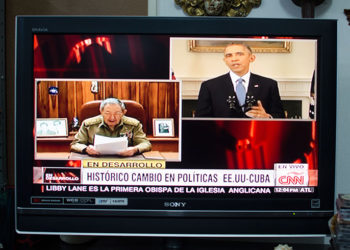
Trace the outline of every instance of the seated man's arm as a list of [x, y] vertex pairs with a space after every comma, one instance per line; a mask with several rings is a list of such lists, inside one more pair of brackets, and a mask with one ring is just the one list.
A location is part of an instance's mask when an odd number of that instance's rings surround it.
[[142, 125], [139, 121], [137, 121], [137, 125], [133, 128], [132, 133], [133, 134], [132, 139], [132, 145], [127, 147], [127, 149], [123, 151], [118, 153], [118, 155], [126, 157], [135, 155], [136, 154], [145, 152], [151, 150], [151, 144], [147, 138], [146, 139], [146, 134], [143, 132]]
[[137, 147], [139, 153], [150, 151], [152, 147], [150, 142], [147, 138], [145, 133], [143, 132], [142, 125], [140, 122], [135, 128], [134, 130], [133, 143], [134, 146]]
[[86, 126], [83, 124], [80, 128], [76, 135], [75, 135], [74, 139], [71, 144], [71, 151], [74, 152], [83, 153], [86, 149], [89, 143], [88, 140], [88, 132]]

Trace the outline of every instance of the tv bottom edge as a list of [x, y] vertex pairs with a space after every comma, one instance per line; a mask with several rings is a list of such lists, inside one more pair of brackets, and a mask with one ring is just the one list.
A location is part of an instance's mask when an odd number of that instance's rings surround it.
[[122, 217], [126, 216], [131, 217], [178, 217], [211, 218], [240, 218], [244, 217], [249, 218], [249, 217], [256, 218], [262, 217], [263, 218], [295, 218], [299, 217], [304, 218], [313, 218], [311, 217], [320, 218], [330, 218], [334, 214], [334, 210], [260, 210], [179, 210], [161, 210], [127, 209], [120, 209], [102, 208], [98, 209], [74, 208], [33, 208], [17, 207], [17, 214], [24, 215], [34, 215], [41, 216], [54, 215], [65, 216], [63, 215], [72, 216], [96, 216], [107, 217], [111, 216]]
[[274, 217], [258, 216], [215, 217], [211, 216], [193, 217], [177, 216], [179, 217], [141, 216], [116, 216], [110, 215], [106, 216], [82, 214], [71, 215], [63, 214], [57, 217], [57, 214], [38, 214], [18, 213], [16, 217], [16, 229], [18, 233], [59, 234], [79, 234], [102, 235], [207, 235], [211, 235], [215, 237], [238, 234], [252, 234], [275, 235], [298, 234], [305, 235], [316, 234], [329, 234], [328, 221], [332, 214], [322, 216], [288, 217], [279, 216]]

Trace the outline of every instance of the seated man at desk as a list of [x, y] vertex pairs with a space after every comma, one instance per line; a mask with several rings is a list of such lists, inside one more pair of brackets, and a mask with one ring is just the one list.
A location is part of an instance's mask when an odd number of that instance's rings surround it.
[[118, 152], [118, 156], [131, 156], [151, 150], [151, 144], [142, 129], [142, 124], [137, 120], [130, 117], [124, 116], [127, 111], [123, 102], [115, 98], [108, 98], [103, 101], [100, 106], [100, 115], [84, 120], [71, 145], [71, 152], [87, 153], [88, 155], [95, 156], [100, 155], [93, 145], [94, 143], [94, 138], [96, 134], [98, 135], [110, 137], [128, 137], [128, 146], [125, 151]]

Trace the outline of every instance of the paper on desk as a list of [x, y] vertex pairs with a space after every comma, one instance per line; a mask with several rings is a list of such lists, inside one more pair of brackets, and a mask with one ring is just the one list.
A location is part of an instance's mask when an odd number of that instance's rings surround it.
[[99, 135], [95, 135], [94, 144], [95, 149], [101, 154], [107, 155], [108, 154], [115, 154], [122, 151], [126, 150], [128, 143], [127, 137], [108, 137]]

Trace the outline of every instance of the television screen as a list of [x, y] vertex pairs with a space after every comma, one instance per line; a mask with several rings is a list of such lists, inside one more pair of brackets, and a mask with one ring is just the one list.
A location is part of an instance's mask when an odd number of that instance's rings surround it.
[[336, 69], [336, 21], [329, 20], [214, 18], [90, 17], [89, 17], [19, 16], [17, 20], [16, 47], [16, 229], [20, 233], [131, 235], [165, 235], [304, 234], [326, 234], [328, 230], [327, 221], [333, 215]]

